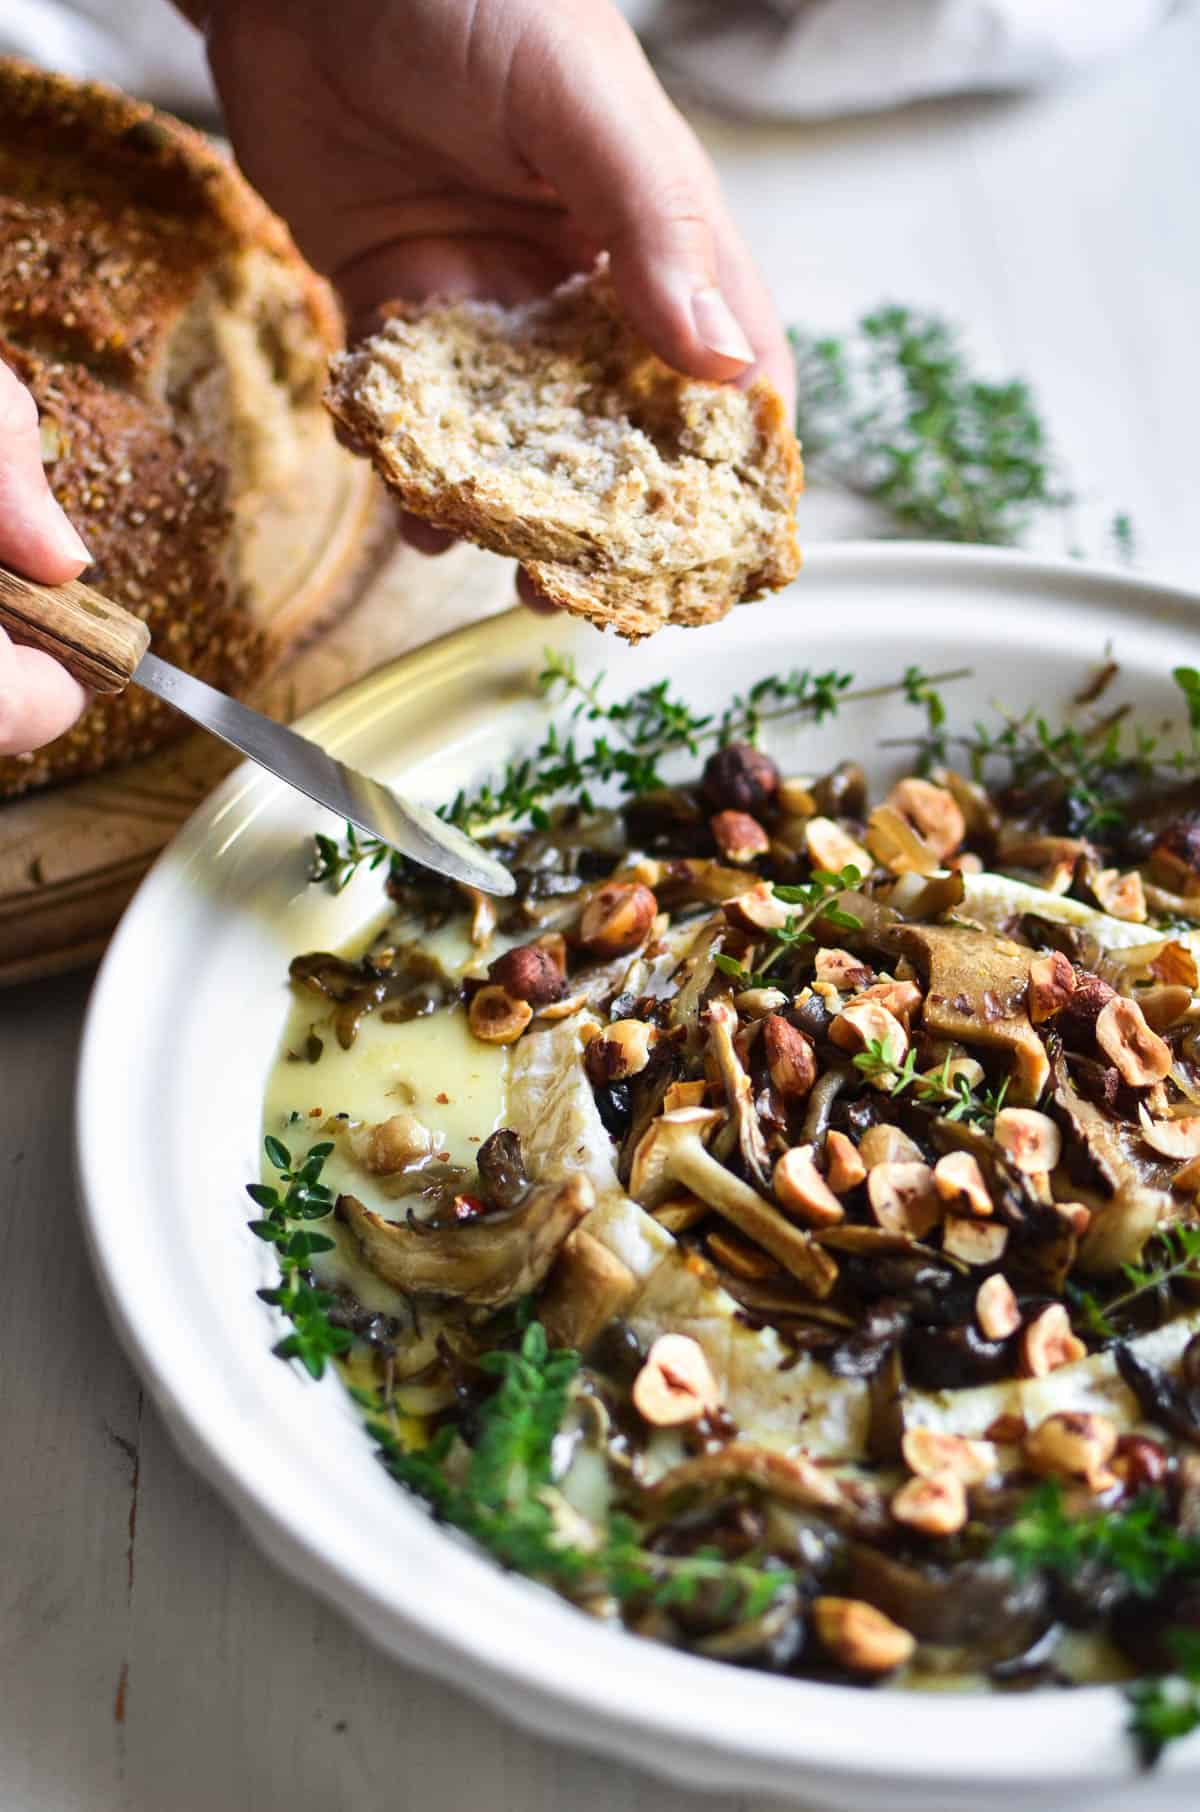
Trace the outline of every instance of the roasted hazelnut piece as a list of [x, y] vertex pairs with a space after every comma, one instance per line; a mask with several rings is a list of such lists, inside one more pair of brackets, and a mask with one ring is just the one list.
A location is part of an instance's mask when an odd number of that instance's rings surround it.
[[533, 1019], [533, 1009], [528, 1002], [514, 998], [501, 985], [489, 984], [478, 990], [471, 1000], [468, 1012], [468, 1024], [475, 1037], [487, 1043], [514, 1043]]
[[584, 907], [580, 922], [580, 942], [591, 954], [602, 957], [617, 956], [633, 951], [648, 936], [658, 909], [655, 894], [641, 882], [610, 882], [599, 889]]
[[869, 1172], [867, 1179], [868, 1197], [876, 1222], [887, 1231], [922, 1240], [940, 1220], [944, 1207], [934, 1185], [932, 1168], [922, 1162], [877, 1163]]
[[720, 1406], [720, 1392], [703, 1349], [691, 1336], [669, 1333], [656, 1338], [632, 1385], [632, 1401], [641, 1416], [653, 1426], [670, 1427], [695, 1421]]
[[813, 1622], [819, 1642], [844, 1667], [858, 1672], [880, 1674], [893, 1671], [911, 1658], [916, 1646], [914, 1636], [866, 1601], [834, 1596], [819, 1596], [812, 1603]]
[[1076, 979], [1074, 968], [1064, 953], [1055, 951], [1032, 959], [1030, 966], [1029, 994], [1028, 1001], [1030, 1018], [1035, 1025], [1043, 1023], [1054, 1016], [1068, 1003], [1075, 991]]
[[651, 1049], [661, 1035], [656, 1028], [641, 1020], [627, 1019], [610, 1023], [588, 1042], [584, 1061], [589, 1080], [597, 1087], [624, 1080], [640, 1073], [648, 1065]]
[[822, 1226], [836, 1224], [844, 1218], [844, 1209], [816, 1168], [811, 1144], [792, 1148], [781, 1155], [774, 1166], [772, 1186], [777, 1199], [787, 1211], [807, 1225]]
[[1024, 1329], [1020, 1343], [1021, 1368], [1024, 1376], [1045, 1377], [1055, 1370], [1083, 1359], [1087, 1353], [1086, 1344], [1073, 1333], [1067, 1309], [1060, 1303], [1053, 1303], [1041, 1311]]
[[887, 804], [907, 819], [941, 862], [958, 850], [966, 834], [966, 825], [962, 811], [951, 792], [925, 779], [910, 777], [899, 781], [888, 795]]
[[1056, 1122], [1038, 1110], [1019, 1108], [1004, 1108], [996, 1115], [993, 1131], [994, 1138], [1010, 1164], [1025, 1173], [1036, 1174], [1050, 1172], [1058, 1164], [1062, 1153], [1062, 1137]]
[[772, 1014], [778, 1013], [788, 1005], [788, 996], [779, 988], [763, 987], [744, 990], [734, 996], [734, 1004], [739, 1014], [750, 1020], [761, 1020]]
[[968, 1514], [966, 1490], [962, 1479], [950, 1469], [943, 1469], [926, 1476], [915, 1477], [900, 1488], [891, 1499], [890, 1510], [895, 1520], [926, 1535], [944, 1537], [956, 1533], [965, 1526]]
[[942, 1249], [945, 1254], [972, 1266], [984, 1266], [994, 1264], [1002, 1258], [1008, 1244], [1009, 1234], [1008, 1228], [999, 1222], [948, 1213], [943, 1224]]
[[753, 936], [780, 929], [786, 924], [790, 911], [783, 902], [777, 899], [770, 883], [761, 882], [746, 892], [722, 904], [723, 915], [731, 925]]
[[948, 1203], [955, 1203], [965, 1206], [970, 1213], [977, 1216], [990, 1216], [993, 1211], [993, 1204], [977, 1160], [972, 1154], [966, 1151], [955, 1151], [942, 1156], [934, 1167], [934, 1184], [940, 1196]]
[[802, 1032], [777, 1013], [769, 1013], [762, 1022], [762, 1034], [768, 1069], [773, 1084], [786, 1103], [808, 1096], [816, 1080], [817, 1068], [811, 1044]]
[[981, 1331], [988, 1340], [997, 1341], [1007, 1339], [1021, 1326], [1021, 1315], [1017, 1299], [1007, 1279], [1000, 1273], [996, 1273], [981, 1282], [975, 1298], [975, 1316]]
[[1167, 1454], [1160, 1444], [1144, 1436], [1128, 1433], [1119, 1437], [1110, 1468], [1130, 1496], [1160, 1486], [1166, 1476], [1168, 1468]]
[[887, 1052], [897, 1067], [902, 1063], [909, 1046], [908, 1035], [900, 1021], [885, 1007], [875, 1001], [853, 999], [835, 1017], [828, 1031], [831, 1041], [850, 1052], [864, 1050], [875, 1041]]
[[860, 1138], [858, 1150], [861, 1159], [868, 1171], [882, 1163], [923, 1163], [924, 1159], [920, 1147], [903, 1129], [888, 1122], [880, 1122], [867, 1128]]
[[1092, 880], [1092, 889], [1103, 910], [1114, 918], [1132, 922], [1145, 922], [1147, 915], [1147, 905], [1141, 876], [1136, 870], [1123, 873], [1115, 869], [1105, 869], [1096, 873]]
[[1082, 1481], [1096, 1494], [1108, 1489], [1118, 1481], [1107, 1465], [1116, 1451], [1118, 1440], [1117, 1425], [1107, 1416], [1087, 1412], [1070, 1411], [1052, 1414], [1027, 1433], [1022, 1444], [1023, 1457], [1030, 1469], [1040, 1475]]
[[982, 1484], [991, 1474], [997, 1465], [995, 1446], [989, 1441], [981, 1441], [922, 1427], [914, 1427], [906, 1430], [902, 1438], [901, 1449], [904, 1462], [915, 1475], [928, 1479], [948, 1470], [966, 1486]]
[[513, 998], [527, 1002], [535, 1008], [549, 1004], [561, 998], [565, 987], [564, 969], [554, 958], [550, 950], [531, 944], [512, 948], [493, 961], [487, 971], [490, 981], [503, 988]]
[[1170, 1046], [1151, 1029], [1137, 1003], [1118, 995], [1111, 999], [1100, 1011], [1094, 1028], [1097, 1044], [1117, 1069], [1124, 1081], [1133, 1087], [1146, 1087], [1162, 1079], [1171, 1071], [1172, 1057]]
[[817, 950], [814, 960], [816, 980], [831, 984], [843, 993], [869, 987], [876, 979], [875, 971], [859, 957], [844, 949], [833, 947], [824, 947]]
[[1085, 1036], [1093, 1031], [1099, 1014], [1105, 1005], [1116, 996], [1116, 990], [1098, 975], [1085, 974], [1077, 977], [1076, 984], [1062, 1013], [1063, 1029], [1077, 1037]]
[[779, 768], [771, 758], [753, 745], [743, 742], [732, 742], [716, 750], [705, 763], [701, 783], [702, 795], [715, 811], [730, 810], [754, 814], [769, 806], [777, 794], [780, 782]]
[[770, 848], [770, 837], [758, 820], [743, 811], [725, 810], [714, 815], [709, 822], [709, 829], [720, 853], [724, 860], [735, 865], [747, 865]]
[[1143, 1139], [1152, 1149], [1164, 1156], [1181, 1161], [1200, 1156], [1200, 1115], [1187, 1115], [1172, 1119], [1154, 1120], [1143, 1103], [1138, 1110]]
[[868, 1002], [881, 1005], [908, 1028], [913, 1017], [922, 1008], [923, 998], [920, 987], [912, 980], [887, 979], [875, 982], [858, 993], [853, 1004]]
[[845, 1194], [865, 1180], [867, 1173], [866, 1166], [859, 1151], [845, 1134], [833, 1128], [826, 1135], [824, 1150], [826, 1169], [826, 1180], [831, 1190], [838, 1195]]
[[815, 867], [838, 875], [848, 866], [853, 866], [863, 878], [870, 873], [874, 865], [868, 850], [828, 817], [818, 816], [807, 821], [804, 832], [806, 852]]

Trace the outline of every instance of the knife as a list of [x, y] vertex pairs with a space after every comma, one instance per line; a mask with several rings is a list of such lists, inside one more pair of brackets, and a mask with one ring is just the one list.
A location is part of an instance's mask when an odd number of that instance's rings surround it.
[[291, 728], [281, 725], [149, 652], [150, 634], [144, 622], [79, 580], [55, 587], [42, 586], [0, 566], [0, 624], [18, 641], [53, 654], [86, 688], [114, 695], [132, 681], [193, 720], [287, 784], [423, 867], [486, 893], [510, 896], [516, 885], [510, 872], [466, 835], [423, 806], [407, 800], [341, 762]]

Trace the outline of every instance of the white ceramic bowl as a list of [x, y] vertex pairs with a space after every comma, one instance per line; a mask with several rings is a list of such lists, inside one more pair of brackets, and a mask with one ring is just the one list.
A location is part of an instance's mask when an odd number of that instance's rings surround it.
[[[269, 1277], [267, 1251], [246, 1232], [245, 1182], [257, 1173], [262, 1090], [286, 1013], [286, 962], [295, 951], [340, 942], [378, 908], [380, 877], [360, 876], [340, 898], [306, 885], [304, 845], [318, 814], [276, 782], [247, 766], [231, 777], [165, 852], [125, 916], [100, 973], [87, 1022], [78, 1088], [78, 1163], [87, 1235], [116, 1326], [186, 1455], [228, 1500], [274, 1559], [332, 1601], [388, 1652], [461, 1685], [540, 1733], [602, 1750], [700, 1786], [770, 1793], [844, 1812], [1009, 1812], [1011, 1808], [1194, 1809], [1200, 1795], [1200, 1744], [1181, 1746], [1151, 1778], [1138, 1776], [1125, 1735], [1126, 1705], [1113, 1688], [989, 1697], [854, 1691], [726, 1668], [600, 1627], [548, 1594], [504, 1573], [426, 1516], [375, 1464], [352, 1407], [333, 1376], [316, 1386], [270, 1354], [278, 1326], [253, 1291]], [[769, 670], [849, 668], [863, 681], [893, 679], [913, 660], [934, 671], [970, 665], [975, 677], [945, 689], [952, 718], [966, 724], [995, 702], [1059, 711], [1110, 642], [1123, 670], [1111, 697], [1133, 699], [1146, 722], [1180, 715], [1169, 668], [1200, 657], [1200, 599], [1107, 572], [980, 551], [872, 544], [817, 549], [793, 591], [701, 631], [668, 631], [633, 653], [574, 623], [516, 613], [452, 635], [362, 682], [309, 717], [306, 729], [344, 757], [435, 802], [489, 771], [543, 728], [549, 712], [530, 695], [543, 644], [573, 651], [586, 671], [607, 667], [615, 694], [666, 674], [689, 701], [712, 707]], [[913, 709], [894, 696], [769, 742], [809, 769], [833, 754], [860, 752], [878, 772], [894, 764], [876, 745], [918, 727]]]

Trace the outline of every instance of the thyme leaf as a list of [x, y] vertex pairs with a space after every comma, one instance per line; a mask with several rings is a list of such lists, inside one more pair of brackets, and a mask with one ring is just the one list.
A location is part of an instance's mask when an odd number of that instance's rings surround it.
[[353, 1337], [349, 1330], [334, 1325], [327, 1316], [335, 1297], [313, 1284], [308, 1269], [313, 1256], [332, 1249], [335, 1242], [323, 1233], [308, 1231], [304, 1223], [326, 1218], [333, 1210], [333, 1193], [320, 1179], [325, 1160], [333, 1150], [332, 1141], [314, 1144], [298, 1164], [281, 1140], [268, 1134], [263, 1144], [269, 1164], [279, 1173], [279, 1186], [259, 1183], [247, 1184], [247, 1193], [265, 1215], [247, 1224], [256, 1237], [274, 1247], [280, 1271], [279, 1285], [258, 1292], [261, 1299], [275, 1307], [292, 1323], [292, 1331], [272, 1349], [281, 1359], [297, 1359], [314, 1379], [322, 1377], [328, 1360], [349, 1350]]
[[952, 1070], [953, 1058], [948, 1054], [939, 1071], [923, 1075], [916, 1072], [916, 1056], [911, 1046], [902, 1058], [893, 1041], [869, 1040], [863, 1051], [855, 1054], [851, 1062], [871, 1083], [884, 1087], [893, 1099], [911, 1088], [915, 1099], [923, 1105], [942, 1106], [942, 1117], [948, 1120], [990, 1124], [1003, 1106], [1008, 1086], [1007, 1077], [997, 1090], [976, 1093], [966, 1077]]
[[810, 927], [821, 917], [842, 929], [861, 930], [861, 919], [834, 904], [841, 895], [858, 887], [863, 877], [857, 867], [849, 863], [838, 873], [814, 869], [810, 882], [796, 885], [774, 884], [774, 897], [786, 905], [796, 905], [803, 909], [799, 913], [789, 914], [781, 927], [769, 929], [765, 934], [773, 944], [760, 968], [755, 973], [723, 952], [713, 958], [716, 966], [745, 988], [762, 986], [771, 968], [785, 952], [814, 941]]
[[1156, 1261], [1144, 1266], [1125, 1264], [1121, 1269], [1130, 1287], [1118, 1295], [1103, 1302], [1092, 1293], [1080, 1287], [1073, 1287], [1075, 1312], [1086, 1331], [1102, 1339], [1116, 1339], [1120, 1332], [1113, 1318], [1143, 1296], [1160, 1289], [1182, 1276], [1200, 1277], [1200, 1224], [1175, 1223], [1156, 1235], [1149, 1249], [1158, 1255]]

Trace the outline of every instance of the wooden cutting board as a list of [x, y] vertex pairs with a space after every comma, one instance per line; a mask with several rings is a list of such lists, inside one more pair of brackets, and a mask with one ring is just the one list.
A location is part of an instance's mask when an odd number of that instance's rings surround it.
[[[74, 968], [97, 958], [139, 881], [173, 833], [240, 758], [214, 738], [196, 732], [126, 768], [0, 805], [0, 987]], [[513, 601], [511, 566], [467, 546], [433, 559], [396, 547], [390, 510], [377, 499], [365, 515], [342, 526], [345, 547], [331, 549], [322, 581], [331, 599], [326, 617], [342, 609], [333, 624], [258, 688], [248, 702], [288, 722], [388, 659], [468, 621], [504, 608]]]

